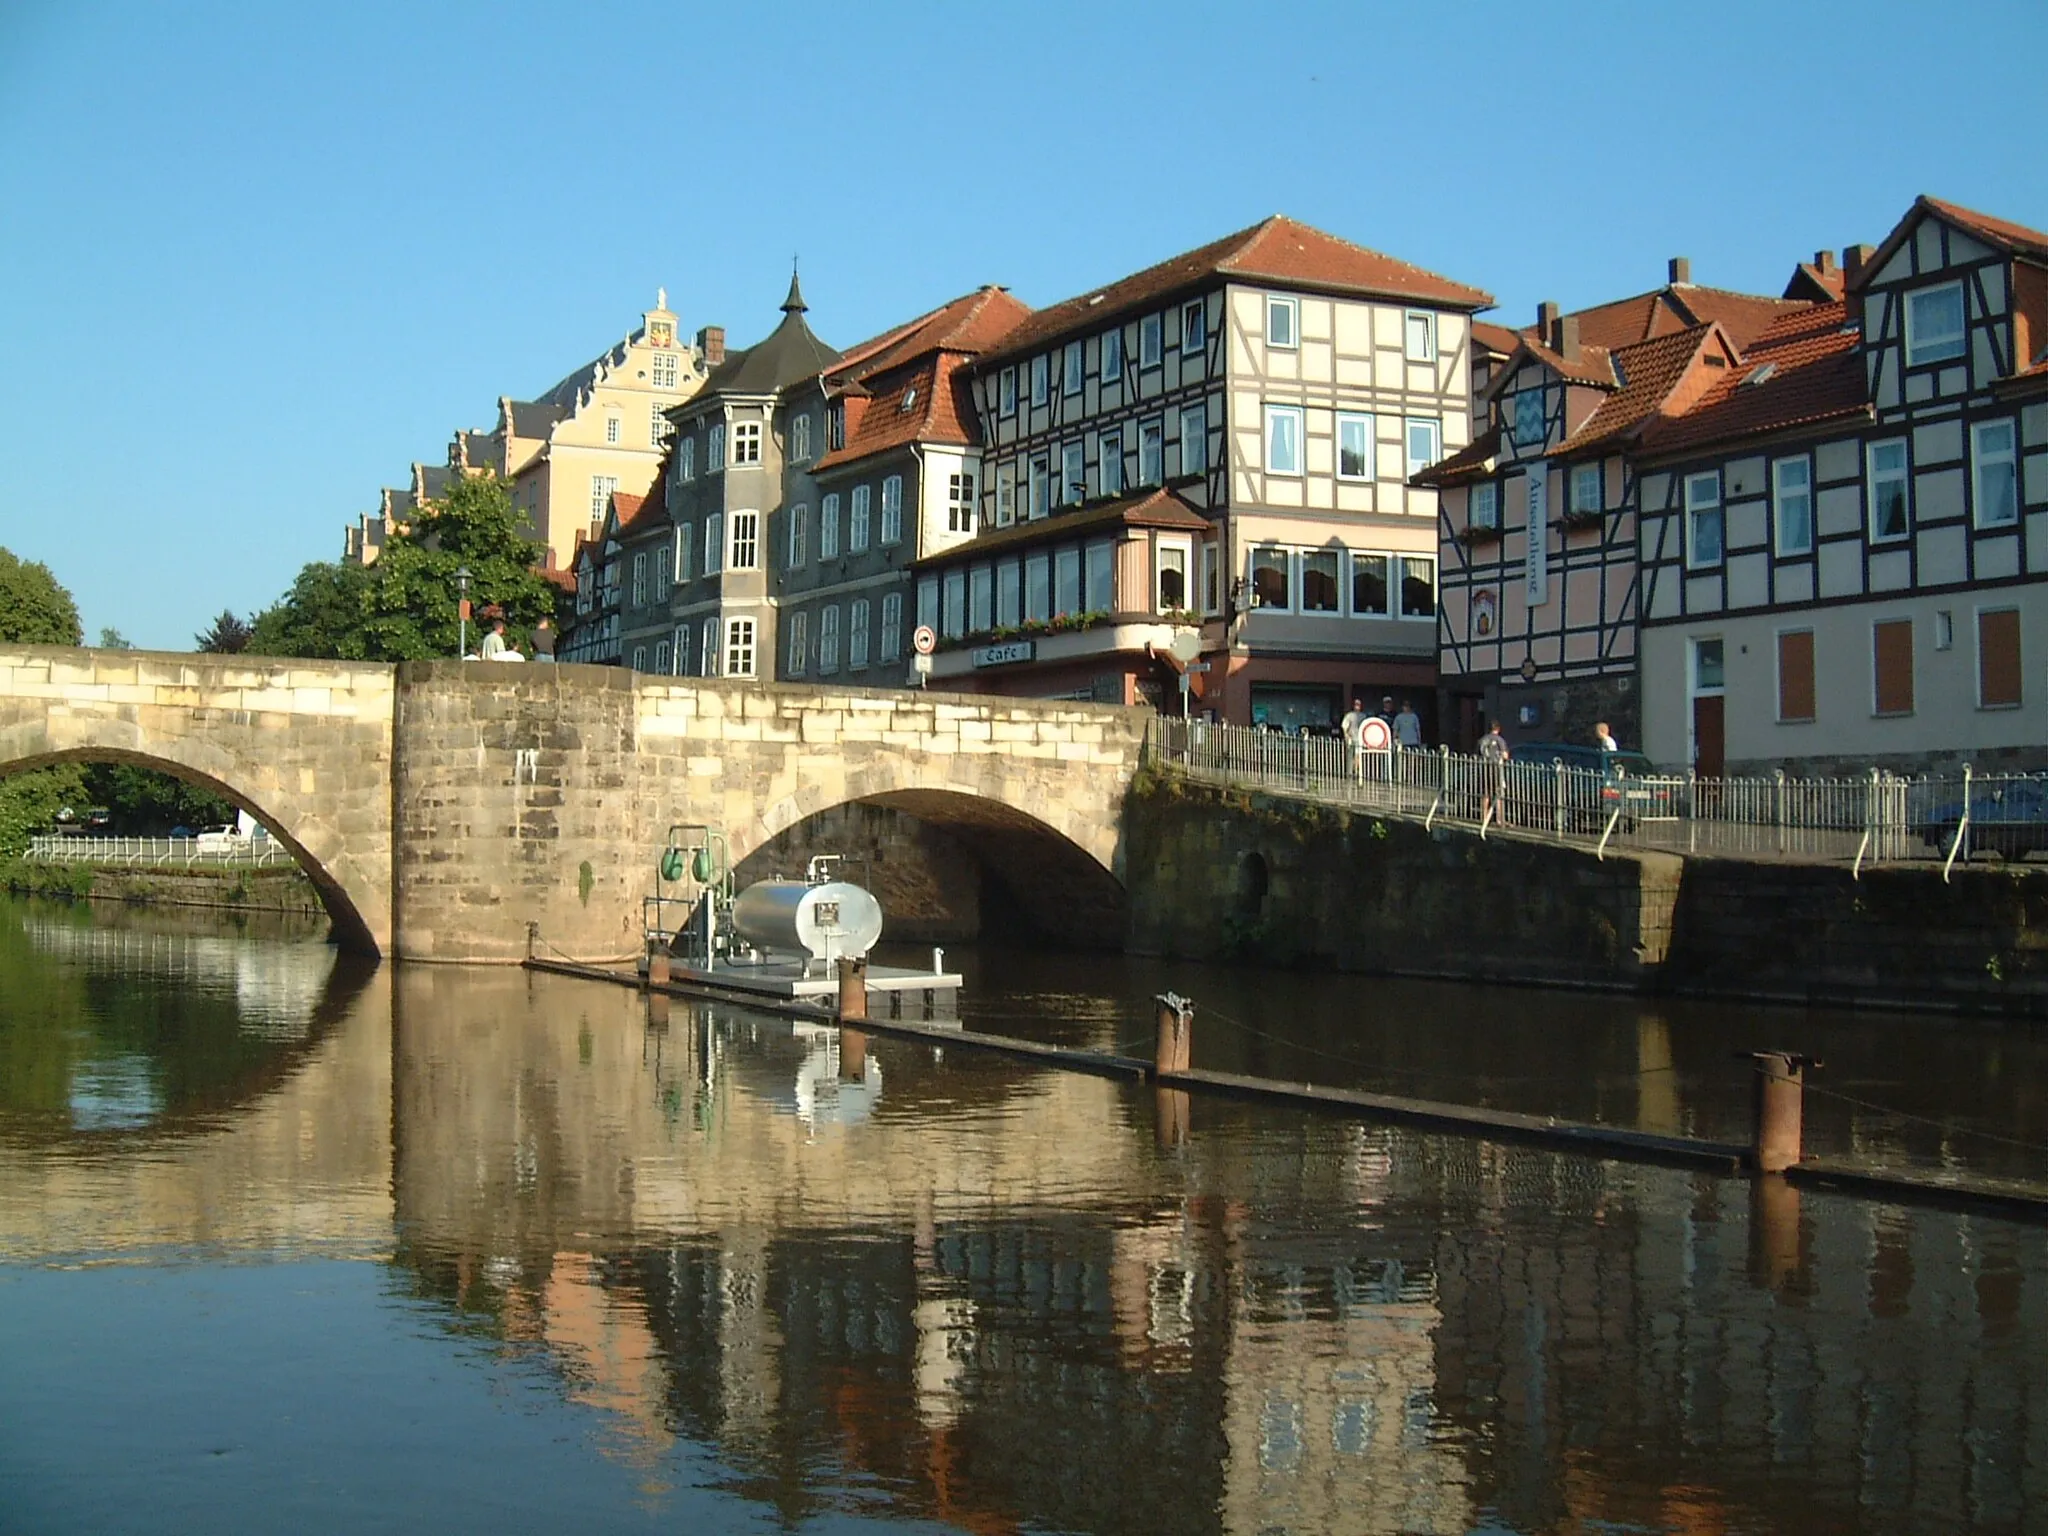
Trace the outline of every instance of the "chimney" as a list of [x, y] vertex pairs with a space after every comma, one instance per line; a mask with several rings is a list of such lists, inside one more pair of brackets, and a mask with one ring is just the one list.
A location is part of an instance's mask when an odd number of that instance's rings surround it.
[[1676, 256], [1669, 259], [1667, 266], [1668, 284], [1675, 285], [1692, 283], [1689, 257]]
[[1825, 249], [1814, 252], [1813, 265], [1816, 270], [1824, 274], [1833, 271], [1835, 259], [1832, 251]]
[[1875, 248], [1868, 244], [1853, 244], [1844, 247], [1841, 256], [1845, 277], [1851, 283], [1855, 282], [1862, 268], [1875, 253]]
[[725, 359], [725, 328], [721, 326], [705, 326], [697, 332], [696, 343], [707, 368], [719, 366]]
[[1556, 323], [1556, 340], [1552, 349], [1567, 361], [1577, 361], [1579, 353], [1579, 317], [1575, 316], [1561, 316]]
[[1554, 337], [1561, 312], [1561, 306], [1555, 301], [1541, 301], [1538, 306], [1537, 323], [1538, 339], [1544, 346], [1554, 346]]

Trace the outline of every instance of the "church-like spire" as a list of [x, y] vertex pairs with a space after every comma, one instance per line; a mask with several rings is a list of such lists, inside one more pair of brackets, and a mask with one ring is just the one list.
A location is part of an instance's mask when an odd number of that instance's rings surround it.
[[803, 298], [796, 269], [793, 263], [791, 284], [786, 298], [781, 308], [784, 313], [804, 313], [808, 307]]

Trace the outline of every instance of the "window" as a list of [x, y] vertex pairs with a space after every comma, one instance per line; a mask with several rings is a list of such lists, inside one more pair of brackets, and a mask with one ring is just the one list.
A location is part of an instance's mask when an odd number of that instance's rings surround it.
[[1266, 340], [1269, 347], [1279, 349], [1294, 349], [1298, 344], [1298, 303], [1294, 298], [1269, 296], [1266, 301]]
[[917, 387], [913, 384], [906, 388], [899, 406], [899, 414], [908, 414], [914, 409], [917, 399]]
[[620, 442], [622, 431], [622, 419], [616, 415], [610, 415], [606, 417], [605, 434], [606, 444], [616, 444]]
[[2013, 420], [1976, 423], [1972, 430], [1975, 523], [1980, 528], [2010, 526], [2018, 521], [2018, 493], [2015, 460], [2015, 436]]
[[919, 582], [917, 590], [917, 621], [920, 626], [930, 628], [936, 633], [939, 627], [940, 613], [940, 601], [939, 578], [927, 577]]
[[807, 504], [797, 503], [790, 510], [788, 524], [788, 549], [787, 566], [793, 569], [803, 565], [807, 557], [809, 510]]
[[1081, 394], [1085, 373], [1084, 366], [1083, 345], [1079, 340], [1067, 343], [1064, 349], [1063, 394], [1069, 396]]
[[651, 595], [656, 603], [664, 601], [669, 595], [672, 564], [666, 551], [654, 550], [645, 557], [650, 561]]
[[839, 553], [840, 515], [840, 494], [835, 492], [822, 497], [819, 524], [818, 551], [820, 560], [835, 558]]
[[705, 462], [705, 470], [708, 475], [722, 470], [726, 462], [725, 456], [726, 429], [723, 423], [711, 425], [707, 437], [707, 446]]
[[870, 600], [862, 598], [851, 603], [848, 625], [848, 665], [850, 670], [866, 668], [869, 662], [871, 605]]
[[1024, 586], [1025, 618], [1027, 622], [1044, 622], [1050, 618], [1050, 558], [1041, 554], [1027, 557], [1024, 566]]
[[1433, 362], [1437, 358], [1435, 316], [1427, 312], [1408, 312], [1405, 317], [1405, 354], [1408, 361]]
[[1014, 416], [1017, 402], [1016, 377], [1016, 369], [1011, 367], [1001, 370], [998, 381], [998, 413], [1005, 416]]
[[1050, 506], [1050, 472], [1048, 457], [1043, 453], [1032, 456], [1028, 470], [1029, 516], [1034, 519], [1046, 516]]
[[839, 667], [840, 609], [836, 603], [822, 608], [819, 615], [818, 650], [818, 670], [821, 675], [835, 673]]
[[1124, 371], [1123, 336], [1121, 329], [1114, 329], [1102, 335], [1100, 343], [1100, 378], [1104, 384], [1121, 381]]
[[1947, 651], [1953, 648], [1953, 615], [1951, 610], [1937, 610], [1934, 615], [1934, 650], [1939, 651]]
[[1435, 560], [1431, 557], [1409, 555], [1402, 557], [1401, 604], [1401, 618], [1435, 620], [1436, 612], [1435, 589]]
[[759, 513], [755, 511], [734, 511], [731, 520], [731, 549], [730, 568], [737, 570], [749, 570], [757, 568], [759, 563]]
[[650, 445], [657, 448], [664, 446], [674, 437], [674, 426], [665, 413], [663, 403], [656, 401], [650, 405]]
[[664, 640], [657, 643], [655, 649], [655, 671], [662, 675], [668, 675], [671, 670], [671, 649], [669, 641]]
[[673, 565], [677, 584], [691, 581], [692, 557], [694, 542], [690, 528], [677, 527], [674, 534]]
[[1208, 464], [1207, 446], [1206, 408], [1201, 406], [1184, 408], [1180, 414], [1180, 471], [1183, 476], [1206, 473]]
[[[974, 530], [977, 495], [976, 477], [971, 473], [959, 473], [948, 476], [948, 532], [953, 533], [970, 533]], [[889, 507], [888, 488], [885, 483], [884, 528], [891, 522]], [[900, 480], [897, 499], [900, 504]]]
[[1030, 394], [1031, 404], [1035, 406], [1046, 405], [1049, 400], [1049, 358], [1042, 354], [1033, 358], [1031, 364], [1031, 379]]
[[678, 375], [677, 357], [673, 352], [657, 351], [652, 360], [652, 385], [658, 389], [672, 389], [676, 387]]
[[743, 422], [734, 424], [732, 464], [737, 465], [752, 465], [761, 462], [762, 429], [759, 422]]
[[1950, 282], [1910, 293], [1906, 297], [1906, 362], [1908, 367], [1961, 358], [1965, 351], [1965, 321], [1963, 292], [1961, 282]]
[[829, 407], [827, 425], [828, 450], [844, 449], [846, 440], [845, 429], [845, 411], [843, 402], [836, 402]]
[[593, 604], [593, 582], [591, 569], [586, 567], [577, 573], [577, 600], [576, 609], [579, 614], [586, 614], [591, 611]]
[[1695, 694], [1711, 694], [1723, 692], [1725, 684], [1725, 642], [1719, 638], [1694, 640], [1693, 644], [1694, 690]]
[[1355, 552], [1351, 558], [1352, 584], [1352, 612], [1355, 617], [1389, 617], [1389, 574], [1390, 556]]
[[755, 673], [756, 620], [750, 618], [732, 618], [727, 621], [724, 675], [745, 678], [753, 677]]
[[1021, 565], [1016, 559], [999, 564], [996, 571], [996, 625], [1003, 628], [1015, 628], [1021, 621], [1022, 613]]
[[647, 598], [647, 555], [643, 552], [634, 554], [632, 561], [631, 594], [631, 602], [634, 607], [644, 606]]
[[704, 526], [703, 574], [709, 576], [722, 570], [725, 551], [724, 513], [714, 512], [707, 516]]
[[1570, 486], [1570, 511], [1574, 514], [1597, 514], [1604, 510], [1604, 489], [1602, 471], [1600, 464], [1581, 464], [1572, 467]]
[[591, 479], [591, 519], [594, 524], [602, 524], [609, 509], [610, 499], [617, 487], [617, 476], [593, 475]]
[[1910, 715], [1914, 709], [1913, 632], [1911, 619], [1879, 621], [1873, 625], [1874, 713], [1881, 716]]
[[786, 671], [790, 677], [802, 677], [805, 673], [807, 665], [808, 633], [808, 613], [799, 609], [787, 615], [788, 633]]
[[646, 671], [647, 655], [646, 646], [635, 646], [631, 655], [631, 671], [642, 672]]
[[871, 502], [871, 486], [859, 485], [852, 489], [848, 534], [848, 553], [857, 553], [867, 550], [870, 540]]
[[995, 527], [1011, 527], [1016, 519], [1016, 471], [1014, 465], [1006, 462], [998, 466], [995, 511]]
[[1163, 422], [1156, 419], [1140, 425], [1139, 464], [1139, 484], [1154, 487], [1162, 482], [1164, 454]]
[[695, 437], [685, 437], [679, 445], [677, 462], [679, 480], [687, 482], [695, 479]]
[[[881, 512], [879, 542], [884, 545], [899, 543], [902, 536], [902, 502], [903, 480], [901, 475], [891, 475], [884, 478], [881, 490]], [[955, 531], [972, 531], [970, 523]], [[971, 509], [971, 496], [968, 503]]]
[[1407, 477], [1411, 478], [1429, 465], [1436, 463], [1441, 456], [1441, 428], [1438, 420], [1424, 418], [1409, 418], [1406, 423], [1407, 465]]
[[1170, 613], [1189, 608], [1188, 576], [1189, 552], [1188, 546], [1176, 544], [1160, 544], [1157, 557], [1157, 613]]
[[1984, 709], [2018, 708], [2023, 702], [2020, 615], [2017, 608], [1982, 610], [1977, 615], [1978, 667], [1978, 705]]
[[1205, 301], [1198, 299], [1183, 304], [1181, 315], [1181, 351], [1186, 354], [1200, 351], [1206, 344], [1206, 312]]
[[1289, 551], [1279, 548], [1264, 547], [1253, 550], [1251, 561], [1252, 593], [1255, 607], [1286, 610], [1292, 606]]
[[1693, 567], [1711, 567], [1721, 564], [1724, 551], [1724, 529], [1720, 475], [1717, 471], [1688, 475], [1685, 482], [1685, 499], [1688, 535], [1687, 564]]
[[1906, 445], [1903, 439], [1868, 444], [1867, 457], [1871, 541], [1875, 543], [1906, 538], [1910, 530], [1910, 511], [1908, 498]]
[[966, 631], [966, 576], [964, 570], [955, 569], [944, 574], [942, 581], [942, 620], [940, 632], [946, 639], [959, 639]]
[[1216, 541], [1205, 541], [1201, 547], [1200, 561], [1202, 606], [1203, 614], [1217, 614], [1221, 607], [1221, 571], [1220, 548]]
[[1536, 387], [1518, 392], [1514, 397], [1512, 434], [1513, 442], [1518, 446], [1533, 446], [1541, 443], [1545, 436], [1544, 405], [1542, 391]]
[[1083, 612], [1081, 578], [1081, 553], [1078, 547], [1066, 546], [1054, 552], [1054, 617]]
[[881, 607], [881, 629], [879, 649], [880, 660], [886, 663], [900, 659], [902, 648], [902, 596], [900, 592], [891, 592], [883, 597]]
[[1157, 314], [1151, 314], [1142, 318], [1139, 324], [1139, 365], [1141, 369], [1159, 366], [1163, 356], [1163, 318]]
[[1337, 417], [1338, 455], [1338, 475], [1340, 479], [1369, 480], [1374, 477], [1373, 418], [1368, 415], [1339, 413]]
[[1123, 489], [1123, 453], [1121, 435], [1117, 432], [1104, 432], [1099, 439], [1099, 464], [1100, 494], [1105, 497], [1120, 495]]
[[1302, 472], [1302, 427], [1303, 413], [1299, 407], [1269, 406], [1265, 408], [1266, 467], [1269, 474], [1298, 475]]
[[807, 462], [811, 455], [811, 439], [812, 423], [808, 412], [798, 412], [790, 418], [790, 457], [793, 463]]
[[1499, 529], [1499, 488], [1497, 483], [1489, 481], [1473, 485], [1470, 489], [1468, 497], [1468, 525], [1476, 529]]
[[1814, 635], [1811, 630], [1784, 631], [1777, 635], [1778, 720], [1785, 723], [1810, 722], [1815, 719], [1816, 692], [1814, 662]]
[[1070, 505], [1078, 504], [1085, 499], [1086, 492], [1083, 444], [1076, 442], [1064, 445], [1062, 451], [1062, 474], [1060, 497], [1062, 504]]
[[1336, 549], [1302, 551], [1300, 559], [1301, 612], [1337, 615], [1341, 610], [1339, 567], [1340, 555]]
[[1803, 457], [1775, 461], [1772, 467], [1773, 483], [1773, 517], [1776, 552], [1781, 556], [1811, 553], [1813, 546], [1813, 511], [1810, 461]]
[[1115, 610], [1115, 546], [1110, 540], [1091, 542], [1085, 549], [1084, 604], [1089, 611], [1107, 612]]
[[985, 632], [994, 626], [994, 580], [992, 567], [980, 564], [969, 571], [969, 598], [968, 627], [971, 632]]
[[719, 652], [718, 647], [718, 621], [714, 618], [706, 618], [702, 629], [700, 646], [699, 675], [710, 678], [718, 675]]
[[673, 630], [673, 659], [675, 675], [684, 676], [692, 675], [692, 645], [695, 634], [694, 625], [680, 625]]

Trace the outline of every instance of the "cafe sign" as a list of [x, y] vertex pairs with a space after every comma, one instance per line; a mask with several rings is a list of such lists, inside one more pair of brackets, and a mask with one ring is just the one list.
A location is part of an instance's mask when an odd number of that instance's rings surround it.
[[979, 668], [1029, 662], [1035, 658], [1035, 641], [1026, 639], [976, 648], [971, 651], [970, 656], [972, 667]]

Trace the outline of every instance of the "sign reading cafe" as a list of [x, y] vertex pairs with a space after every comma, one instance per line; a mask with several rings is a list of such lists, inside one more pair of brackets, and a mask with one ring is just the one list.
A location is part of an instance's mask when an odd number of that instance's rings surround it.
[[1533, 609], [1547, 602], [1548, 555], [1547, 504], [1548, 470], [1540, 466], [1526, 476], [1527, 496], [1527, 549], [1525, 561], [1525, 597], [1527, 606]]
[[1035, 653], [1035, 642], [1027, 639], [995, 644], [974, 649], [970, 654], [971, 664], [977, 668], [1033, 661]]

